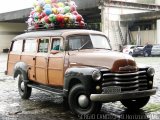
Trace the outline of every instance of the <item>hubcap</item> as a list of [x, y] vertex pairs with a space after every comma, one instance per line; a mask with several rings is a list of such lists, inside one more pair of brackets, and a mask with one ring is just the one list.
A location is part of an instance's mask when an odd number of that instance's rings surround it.
[[89, 105], [89, 100], [87, 96], [85, 95], [80, 95], [78, 98], [78, 102], [80, 106], [80, 107], [85, 108]]
[[23, 92], [25, 87], [24, 86], [24, 82], [22, 82], [21, 85], [21, 89]]

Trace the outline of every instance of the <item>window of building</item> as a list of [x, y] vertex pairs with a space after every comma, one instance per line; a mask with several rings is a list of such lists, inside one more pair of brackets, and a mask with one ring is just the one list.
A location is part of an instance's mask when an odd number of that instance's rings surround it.
[[42, 38], [44, 39], [39, 39], [39, 47], [38, 52], [40, 52], [47, 53], [48, 51], [49, 39], [47, 38]]
[[14, 41], [12, 49], [13, 52], [22, 52], [23, 44], [23, 40], [17, 40], [19, 41]]
[[25, 42], [24, 48], [24, 52], [36, 52], [37, 40], [35, 39], [27, 39]]

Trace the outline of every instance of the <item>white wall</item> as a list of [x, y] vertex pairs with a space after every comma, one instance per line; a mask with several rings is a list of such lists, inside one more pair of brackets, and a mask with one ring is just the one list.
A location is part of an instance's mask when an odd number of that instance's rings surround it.
[[22, 33], [27, 28], [25, 23], [0, 23], [0, 52], [4, 51], [2, 50], [8, 48], [10, 47], [11, 40], [17, 35]]
[[[119, 23], [120, 19], [120, 15], [125, 14], [132, 14], [136, 13], [149, 12], [146, 10], [141, 10], [133, 9], [125, 8], [109, 7], [105, 7], [101, 10], [102, 12], [102, 32], [104, 32], [109, 38], [110, 39], [113, 50], [119, 50], [119, 45], [123, 44], [122, 43], [120, 39], [120, 35], [118, 36], [117, 28], [119, 28], [116, 25], [118, 25], [117, 23]], [[121, 31], [123, 35], [125, 35], [127, 27], [123, 26], [122, 31]], [[125, 36], [122, 37], [125, 38]], [[115, 24], [115, 26], [113, 25], [114, 24]], [[116, 30], [116, 34], [115, 32]]]
[[[146, 30], [144, 31], [140, 31], [140, 36], [142, 45], [144, 45], [148, 43], [149, 44], [156, 44], [157, 42], [157, 31], [155, 30]], [[136, 42], [138, 31], [135, 31], [131, 32], [131, 34], [132, 36], [135, 41]]]

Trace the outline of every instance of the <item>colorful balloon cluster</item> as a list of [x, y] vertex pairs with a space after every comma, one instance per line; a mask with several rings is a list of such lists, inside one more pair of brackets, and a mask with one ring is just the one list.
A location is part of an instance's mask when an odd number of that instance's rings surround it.
[[66, 27], [73, 27], [77, 25], [78, 26], [81, 28], [85, 27], [85, 25], [83, 17], [78, 13], [76, 9], [77, 7], [74, 1], [64, 2], [66, 3], [60, 2], [57, 1], [59, 0], [35, 0], [33, 5], [34, 7], [34, 8], [31, 12], [29, 18], [27, 22], [29, 27], [34, 27], [34, 29], [39, 29], [41, 27], [50, 28], [48, 27], [60, 26], [61, 28]]

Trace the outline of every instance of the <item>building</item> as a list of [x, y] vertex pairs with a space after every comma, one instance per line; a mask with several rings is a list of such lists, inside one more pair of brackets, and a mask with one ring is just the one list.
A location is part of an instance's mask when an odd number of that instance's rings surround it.
[[[111, 44], [114, 50], [119, 50], [121, 45], [122, 46], [126, 44], [139, 44], [144, 45], [148, 43], [155, 44], [160, 43], [160, 39], [157, 33], [158, 32], [160, 31], [160, 21], [158, 20], [160, 16], [160, 6], [156, 4], [153, 3], [157, 2], [156, 3], [160, 2], [159, 0], [74, 0], [76, 3], [78, 7], [78, 11], [82, 14], [85, 20], [88, 24], [88, 28], [91, 29], [101, 30], [103, 32], [108, 36], [111, 42]], [[3, 49], [9, 48], [10, 42], [14, 36], [24, 32], [24, 31], [27, 27], [27, 24], [25, 22], [28, 18], [31, 9], [26, 9], [22, 10], [5, 13], [0, 14], [0, 43], [1, 41], [0, 48], [0, 53], [1, 51], [2, 53]], [[61, 0], [64, 1], [66, 0]]]

